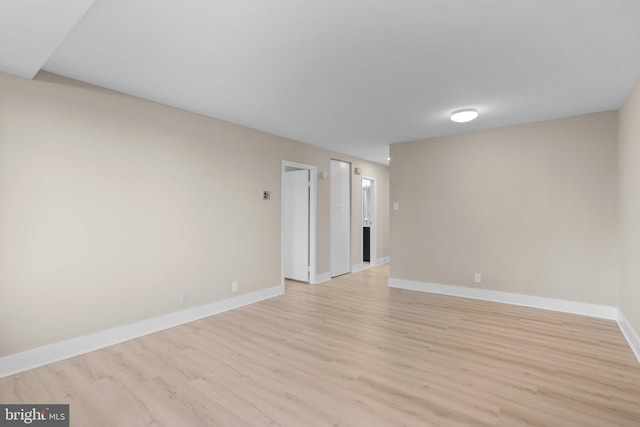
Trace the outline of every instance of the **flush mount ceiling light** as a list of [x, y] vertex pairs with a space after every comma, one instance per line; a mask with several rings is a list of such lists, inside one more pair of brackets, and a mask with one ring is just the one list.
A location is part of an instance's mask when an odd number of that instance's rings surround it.
[[453, 122], [460, 123], [465, 123], [473, 120], [479, 116], [477, 110], [468, 108], [470, 109], [464, 109], [456, 111], [451, 114], [450, 118]]

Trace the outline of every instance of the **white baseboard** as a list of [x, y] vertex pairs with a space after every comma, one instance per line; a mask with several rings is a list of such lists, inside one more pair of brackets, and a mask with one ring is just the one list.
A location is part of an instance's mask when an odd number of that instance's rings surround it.
[[503, 303], [550, 310], [582, 315], [613, 320], [618, 320], [618, 307], [600, 305], [550, 298], [534, 296], [498, 291], [432, 283], [390, 278], [388, 287], [469, 298]]
[[317, 284], [325, 282], [331, 280], [331, 272], [326, 272], [324, 273], [316, 274], [315, 280], [310, 283], [312, 284]]
[[363, 270], [365, 265], [363, 264], [365, 263], [358, 263], [360, 264], [352, 265], [351, 269], [351, 273], [355, 273]]
[[0, 378], [18, 373], [83, 354], [153, 333], [254, 303], [284, 294], [284, 286], [278, 285], [270, 288], [263, 289], [212, 303], [175, 312], [115, 328], [21, 352], [2, 357], [0, 357]]
[[385, 256], [387, 257], [377, 258], [376, 263], [376, 265], [380, 265], [390, 263], [390, 256]]
[[633, 328], [624, 315], [621, 309], [619, 309], [617, 322], [623, 334], [632, 350], [638, 361], [640, 364], [640, 337], [636, 331]]

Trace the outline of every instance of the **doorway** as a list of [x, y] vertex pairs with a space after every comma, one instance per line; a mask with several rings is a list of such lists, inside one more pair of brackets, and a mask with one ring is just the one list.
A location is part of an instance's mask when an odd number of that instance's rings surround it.
[[351, 183], [350, 179], [351, 163], [331, 159], [330, 186], [330, 208], [331, 214], [330, 218], [331, 222], [330, 228], [331, 236], [331, 277], [334, 277], [351, 272], [350, 252], [351, 248], [350, 240], [351, 232], [350, 204], [351, 200], [350, 193]]
[[363, 231], [362, 252], [362, 258], [363, 268], [376, 265], [376, 250], [377, 246], [376, 241], [376, 191], [375, 178], [367, 177], [362, 176], [362, 227]]
[[316, 267], [316, 167], [295, 162], [283, 161], [282, 168], [281, 245], [281, 282], [283, 286], [285, 278], [308, 283], [315, 283]]

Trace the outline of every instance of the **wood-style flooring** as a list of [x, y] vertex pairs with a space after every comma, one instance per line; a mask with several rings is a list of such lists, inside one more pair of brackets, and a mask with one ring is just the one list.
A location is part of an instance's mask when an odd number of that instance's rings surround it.
[[388, 265], [344, 276], [319, 285], [287, 283], [285, 295], [0, 380], [0, 403], [70, 403], [71, 426], [329, 426], [612, 426], [640, 426], [640, 367], [614, 321], [474, 300], [387, 288]]

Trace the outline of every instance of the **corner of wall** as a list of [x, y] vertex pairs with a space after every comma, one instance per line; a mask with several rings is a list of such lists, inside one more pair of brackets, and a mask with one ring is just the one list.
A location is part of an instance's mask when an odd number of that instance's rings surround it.
[[640, 337], [637, 333], [624, 315], [622, 309], [618, 309], [618, 315], [617, 322], [620, 329], [632, 350], [638, 361], [640, 364]]

